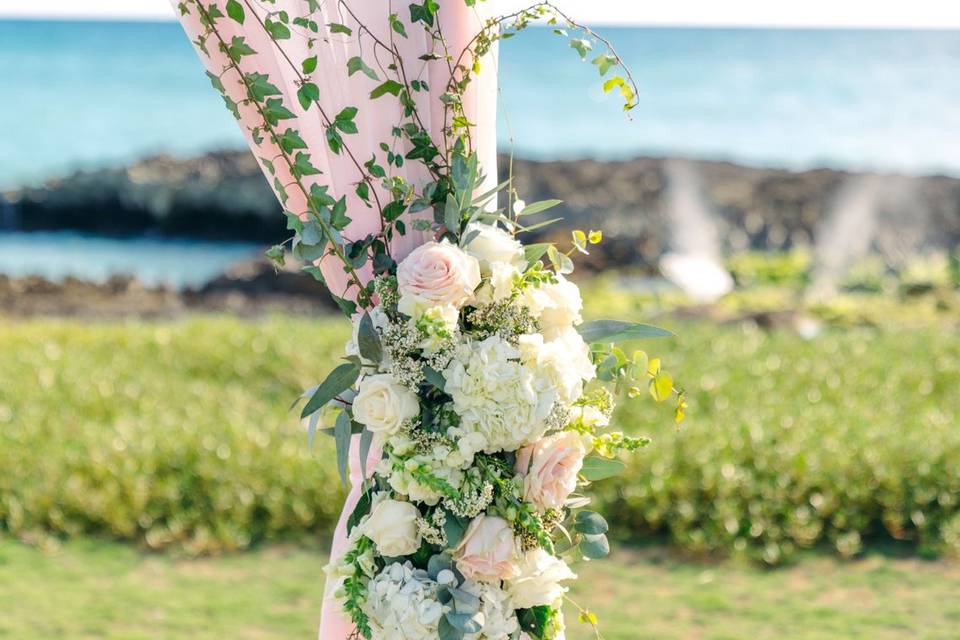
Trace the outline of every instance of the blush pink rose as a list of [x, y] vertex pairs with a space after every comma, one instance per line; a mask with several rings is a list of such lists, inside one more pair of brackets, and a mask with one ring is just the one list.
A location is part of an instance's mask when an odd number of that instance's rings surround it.
[[457, 567], [467, 578], [488, 582], [508, 579], [516, 576], [518, 572], [517, 561], [518, 556], [517, 545], [511, 525], [505, 520], [499, 517], [480, 515], [472, 521], [460, 543], [454, 551]]
[[582, 468], [587, 449], [580, 434], [572, 431], [565, 431], [544, 438], [531, 445], [526, 446], [517, 452], [515, 471], [524, 477], [524, 499], [534, 504], [541, 509], [561, 508], [569, 496], [576, 489], [577, 477]]
[[455, 245], [445, 242], [429, 242], [418, 247], [399, 264], [397, 270], [397, 277], [401, 311], [412, 316], [416, 310], [439, 306], [459, 307], [472, 297], [481, 280], [479, 261]]

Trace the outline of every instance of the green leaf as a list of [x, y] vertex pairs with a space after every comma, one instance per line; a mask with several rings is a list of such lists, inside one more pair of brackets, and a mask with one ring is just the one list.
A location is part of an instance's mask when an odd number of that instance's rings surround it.
[[317, 66], [317, 56], [313, 56], [302, 61], [302, 69], [304, 74], [308, 74], [312, 73], [316, 70]]
[[574, 529], [581, 533], [594, 535], [607, 533], [609, 526], [603, 517], [598, 513], [591, 511], [581, 511], [576, 514]]
[[616, 476], [624, 470], [627, 466], [622, 461], [598, 456], [589, 456], [584, 459], [581, 474], [585, 478], [590, 481], [597, 481]]
[[285, 251], [283, 245], [274, 245], [265, 252], [266, 257], [273, 263], [276, 269], [282, 268], [285, 264]]
[[445, 203], [444, 212], [444, 223], [448, 230], [454, 233], [459, 233], [460, 229], [461, 215], [459, 204], [452, 193], [448, 193]]
[[349, 452], [352, 426], [351, 419], [347, 411], [343, 410], [338, 415], [335, 423], [334, 432], [336, 447], [337, 468], [342, 482], [345, 486], [347, 483]]
[[367, 477], [367, 461], [372, 443], [374, 434], [370, 430], [365, 428], [361, 434], [359, 446], [359, 458], [362, 476], [365, 480]]
[[421, 21], [431, 27], [434, 25], [434, 17], [431, 9], [436, 3], [432, 3], [428, 0], [423, 5], [413, 4], [409, 4], [410, 18], [411, 23], [415, 23]]
[[353, 76], [356, 72], [361, 71], [371, 79], [374, 80], [379, 80], [379, 78], [375, 71], [365, 64], [363, 60], [358, 55], [349, 59], [347, 63], [348, 76]]
[[228, 0], [226, 6], [227, 15], [239, 24], [243, 24], [245, 19], [245, 13], [242, 5], [236, 0]]
[[556, 272], [560, 274], [568, 274], [573, 272], [574, 268], [572, 260], [567, 256], [559, 251], [551, 244], [547, 249], [547, 254], [550, 261]]
[[464, 535], [466, 528], [466, 523], [449, 512], [446, 512], [446, 518], [444, 526], [444, 530], [447, 538], [447, 544], [448, 548], [454, 548], [458, 546]]
[[554, 199], [547, 199], [549, 200], [538, 201], [525, 206], [518, 214], [520, 216], [524, 216], [533, 215], [545, 211], [562, 203], [562, 200]]
[[360, 373], [360, 368], [355, 362], [347, 362], [336, 367], [318, 387], [300, 414], [302, 419], [321, 409], [334, 398], [350, 388], [356, 381]]
[[225, 92], [225, 88], [220, 77], [207, 71], [206, 74], [210, 81], [214, 89], [221, 93], [221, 94]]
[[257, 102], [261, 102], [268, 96], [282, 95], [281, 90], [271, 83], [268, 76], [257, 72], [246, 74], [244, 78], [248, 89], [248, 95]]
[[365, 312], [360, 321], [358, 328], [358, 346], [361, 356], [372, 362], [377, 363], [382, 359], [382, 346], [379, 334], [374, 326], [372, 319], [369, 313]]
[[319, 100], [320, 94], [318, 86], [314, 83], [310, 82], [305, 82], [300, 88], [297, 94], [301, 107], [306, 111], [314, 102]]
[[354, 119], [358, 111], [357, 107], [345, 107], [335, 118], [335, 123], [338, 129], [344, 133], [349, 134], [356, 134], [358, 129]]
[[581, 230], [574, 230], [572, 233], [572, 241], [576, 249], [581, 253], [588, 255], [589, 253], [587, 246], [587, 235]]
[[316, 175], [321, 173], [321, 171], [312, 165], [309, 154], [302, 152], [298, 152], [295, 158], [295, 162], [292, 168], [292, 173], [295, 178], [299, 178], [308, 175]]
[[390, 14], [389, 19], [390, 24], [393, 31], [405, 38], [408, 37], [403, 24], [400, 20], [397, 14]]
[[583, 60], [586, 58], [588, 52], [592, 49], [592, 45], [589, 40], [577, 38], [570, 38], [570, 47], [575, 49]]
[[595, 320], [578, 325], [577, 329], [586, 343], [599, 342], [617, 342], [626, 340], [663, 337], [670, 337], [674, 335], [671, 331], [650, 325], [614, 320]]
[[331, 34], [342, 33], [348, 35], [352, 35], [353, 32], [351, 28], [339, 23], [330, 23], [327, 25]]
[[626, 82], [623, 77], [618, 76], [614, 76], [603, 83], [602, 87], [604, 92], [608, 93], [615, 88], [624, 86]]
[[592, 64], [597, 66], [599, 73], [601, 76], [605, 75], [610, 68], [618, 64], [617, 58], [615, 56], [608, 54], [600, 54], [592, 60]]
[[403, 87], [400, 83], [391, 79], [384, 82], [374, 89], [370, 94], [370, 99], [376, 99], [388, 93], [397, 96]]
[[278, 21], [274, 21], [268, 18], [264, 23], [264, 28], [266, 29], [273, 40], [283, 40], [291, 38], [291, 30], [282, 22]]
[[300, 135], [298, 130], [287, 128], [280, 136], [277, 140], [277, 144], [288, 154], [297, 149], [306, 149], [307, 145]]
[[244, 56], [252, 55], [256, 54], [256, 51], [246, 44], [245, 38], [241, 36], [233, 36], [230, 45], [226, 47], [228, 56], [235, 61], [239, 61]]
[[265, 105], [262, 109], [264, 117], [271, 126], [275, 126], [283, 119], [294, 119], [296, 116], [284, 106], [281, 99], [277, 98], [268, 98]]
[[524, 246], [525, 257], [527, 262], [528, 268], [532, 266], [544, 256], [552, 245], [551, 243], [537, 243], [528, 245]]
[[581, 551], [586, 558], [595, 559], [599, 559], [608, 556], [610, 551], [609, 543], [606, 536], [601, 533], [596, 535], [585, 535], [579, 546]]
[[441, 374], [430, 366], [423, 366], [423, 373], [426, 381], [440, 391], [445, 391], [445, 380]]

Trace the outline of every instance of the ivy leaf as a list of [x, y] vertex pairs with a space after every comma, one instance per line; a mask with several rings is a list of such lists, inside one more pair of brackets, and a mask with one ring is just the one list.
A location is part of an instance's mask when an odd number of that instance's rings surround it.
[[570, 47], [575, 49], [583, 60], [586, 58], [588, 52], [592, 49], [592, 45], [589, 40], [578, 38], [570, 38]]
[[305, 82], [300, 88], [297, 94], [301, 107], [306, 111], [314, 102], [319, 100], [320, 94], [318, 86], [314, 83], [310, 82]]
[[300, 135], [298, 130], [287, 128], [277, 141], [282, 150], [289, 153], [297, 149], [307, 149], [307, 145]]
[[597, 481], [616, 476], [626, 468], [626, 464], [619, 460], [592, 455], [585, 458], [583, 462], [583, 466], [581, 470], [581, 475], [589, 481]]
[[309, 154], [302, 152], [298, 152], [295, 158], [295, 162], [292, 171], [293, 176], [298, 179], [303, 176], [320, 174], [322, 172], [313, 165], [312, 165]]
[[319, 410], [336, 397], [351, 387], [356, 381], [360, 373], [360, 366], [354, 362], [347, 362], [336, 367], [318, 387], [302, 411], [301, 418], [305, 418]]
[[207, 71], [206, 74], [210, 81], [214, 89], [221, 93], [221, 94], [225, 92], [225, 88], [220, 77]]
[[234, 36], [231, 40], [231, 44], [226, 47], [228, 56], [234, 61], [239, 61], [244, 56], [253, 55], [257, 53], [253, 48], [246, 44], [245, 38], [241, 36]]
[[614, 89], [614, 88], [623, 87], [626, 83], [624, 78], [620, 76], [614, 76], [603, 83], [602, 87], [604, 92], [608, 93]]
[[397, 14], [393, 13], [395, 14], [390, 14], [389, 19], [390, 25], [393, 31], [405, 38], [408, 37], [403, 24], [400, 20]]
[[269, 76], [256, 72], [252, 72], [244, 75], [249, 97], [256, 102], [262, 102], [266, 97], [271, 96], [282, 95], [281, 91], [276, 86], [269, 82]]
[[661, 337], [670, 337], [674, 335], [671, 331], [651, 325], [613, 320], [597, 320], [584, 323], [578, 326], [577, 330], [587, 343], [598, 342], [617, 342], [626, 340]]
[[594, 58], [591, 63], [598, 67], [598, 71], [601, 76], [604, 76], [610, 68], [618, 64], [617, 58], [610, 54], [601, 54]]
[[376, 99], [388, 93], [397, 96], [404, 86], [399, 83], [400, 82], [390, 79], [381, 84], [372, 91], [370, 95], [370, 99]]
[[346, 214], [347, 205], [345, 195], [335, 202], [332, 209], [330, 223], [333, 228], [339, 231], [343, 230], [350, 224], [351, 220]]
[[339, 154], [343, 147], [343, 140], [341, 135], [336, 130], [335, 126], [326, 127], [325, 133], [327, 142], [329, 147], [335, 154]]
[[313, 56], [302, 61], [302, 69], [304, 74], [308, 74], [312, 73], [316, 70], [317, 66], [317, 56]]
[[359, 131], [354, 120], [354, 119], [358, 112], [358, 108], [350, 106], [345, 108], [338, 113], [335, 118], [335, 124], [338, 129], [344, 133], [349, 134], [355, 134]]
[[349, 36], [353, 33], [351, 28], [339, 23], [330, 23], [327, 25], [331, 34], [341, 33], [345, 34]]
[[283, 119], [294, 119], [296, 116], [284, 106], [281, 99], [277, 98], [268, 98], [265, 107], [262, 109], [264, 117], [271, 126], [275, 126]]
[[245, 13], [242, 5], [236, 0], [228, 0], [226, 6], [227, 15], [239, 24], [243, 24], [245, 19]]
[[359, 71], [363, 73], [373, 80], [379, 80], [379, 78], [375, 71], [365, 64], [363, 60], [358, 55], [349, 59], [347, 63], [348, 76], [352, 76]]
[[285, 40], [291, 38], [291, 30], [282, 22], [278, 21], [274, 21], [268, 18], [264, 22], [264, 28], [266, 29], [273, 40]]
[[409, 4], [410, 16], [411, 23], [421, 21], [432, 28], [434, 24], [434, 14], [438, 8], [436, 4], [433, 0], [426, 0], [423, 5], [413, 4]]

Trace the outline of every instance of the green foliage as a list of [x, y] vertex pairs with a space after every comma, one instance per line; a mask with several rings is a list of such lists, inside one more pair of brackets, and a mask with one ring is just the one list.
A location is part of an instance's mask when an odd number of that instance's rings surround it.
[[[274, 317], [256, 321], [205, 316], [178, 322], [83, 323], [75, 321], [6, 321], [0, 331], [0, 523], [0, 527], [24, 539], [91, 534], [136, 541], [151, 548], [180, 547], [194, 553], [243, 548], [259, 540], [329, 531], [338, 514], [342, 492], [333, 467], [333, 438], [319, 438], [311, 451], [288, 401], [335, 364], [349, 329], [344, 321]], [[809, 342], [786, 330], [767, 333], [747, 324], [669, 324], [681, 337], [669, 345], [671, 369], [686, 382], [690, 413], [682, 430], [670, 425], [669, 408], [649, 402], [622, 402], [611, 423], [635, 435], [652, 435], [652, 442], [620, 476], [596, 483], [593, 507], [613, 524], [611, 537], [661, 537], [695, 552], [743, 554], [770, 563], [782, 562], [803, 548], [829, 545], [848, 555], [882, 538], [931, 549], [958, 548], [960, 477], [960, 395], [960, 336], [941, 327], [829, 328]], [[635, 298], [613, 296], [595, 286], [586, 304], [590, 315], [631, 315]]]

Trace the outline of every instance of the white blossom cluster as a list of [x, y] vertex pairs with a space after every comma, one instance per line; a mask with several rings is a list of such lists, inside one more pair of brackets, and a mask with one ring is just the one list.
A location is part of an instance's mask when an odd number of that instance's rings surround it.
[[[367, 538], [377, 552], [375, 562], [365, 553], [355, 558], [358, 569], [341, 562], [334, 571], [355, 580], [341, 588], [341, 597], [351, 600], [374, 640], [437, 639], [442, 625], [462, 640], [502, 640], [534, 637], [521, 632], [519, 614], [527, 609], [548, 607], [556, 615], [535, 637], [540, 640], [562, 639], [563, 583], [575, 577], [563, 559], [554, 555], [550, 535], [575, 499], [580, 470], [593, 442], [586, 432], [609, 421], [610, 397], [584, 391], [597, 372], [589, 348], [576, 328], [581, 322], [582, 303], [578, 288], [558, 273], [539, 269], [531, 277], [523, 247], [511, 234], [491, 224], [470, 224], [459, 246], [446, 240], [422, 245], [398, 265], [396, 280], [382, 278], [376, 285], [381, 304], [356, 318], [346, 353], [363, 368], [357, 391], [347, 411], [371, 435], [382, 455], [370, 484], [370, 500], [351, 534], [351, 544]], [[450, 566], [434, 572], [436, 562]]]

